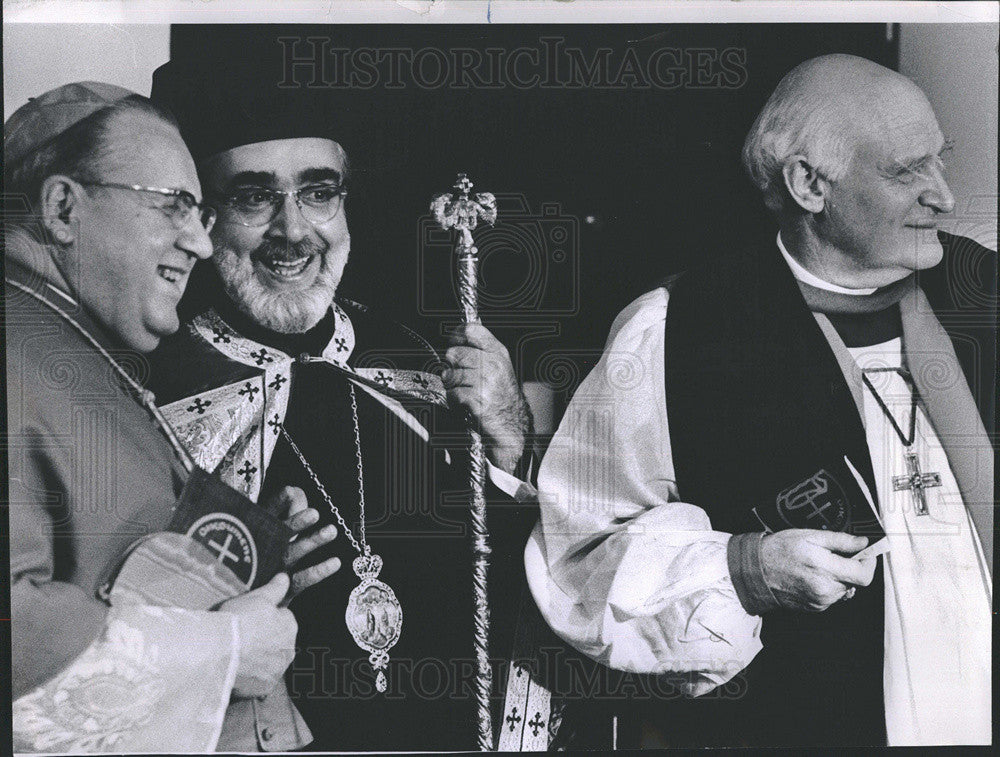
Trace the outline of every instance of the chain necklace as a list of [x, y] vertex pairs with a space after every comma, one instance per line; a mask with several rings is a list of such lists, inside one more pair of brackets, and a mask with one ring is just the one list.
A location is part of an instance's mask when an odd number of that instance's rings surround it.
[[369, 660], [376, 672], [376, 690], [386, 692], [387, 680], [385, 671], [389, 658], [388, 650], [398, 642], [402, 626], [402, 609], [397, 597], [388, 585], [377, 579], [383, 564], [382, 558], [372, 552], [365, 533], [365, 505], [363, 464], [357, 403], [353, 384], [348, 383], [352, 411], [359, 499], [359, 540], [353, 533], [315, 472], [282, 423], [280, 431], [335, 517], [343, 532], [358, 553], [353, 562], [353, 569], [361, 583], [351, 591], [345, 614], [346, 625], [358, 646], [369, 653]]
[[108, 362], [120, 378], [126, 385], [136, 401], [150, 414], [154, 423], [170, 444], [175, 454], [187, 472], [191, 473], [196, 466], [189, 452], [178, 438], [174, 430], [156, 405], [153, 393], [141, 386], [101, 344], [88, 330], [68, 313], [44, 296], [19, 282], [8, 278], [6, 283], [31, 297], [54, 312], [67, 323]]
[[[918, 398], [917, 389], [910, 373], [906, 369], [889, 367], [890, 368], [866, 368], [862, 373], [862, 380], [869, 390], [905, 448], [909, 448], [914, 443]], [[898, 373], [907, 386], [911, 396], [908, 428], [908, 432], [904, 433], [893, 414], [868, 377], [868, 373], [891, 373]]]
[[[929, 515], [929, 509], [925, 489], [943, 486], [941, 474], [936, 472], [923, 472], [917, 454], [911, 449], [916, 437], [916, 422], [918, 403], [918, 390], [910, 372], [902, 368], [870, 368], [863, 371], [862, 378], [903, 445], [906, 473], [892, 477], [893, 491], [910, 491], [914, 510], [916, 516]], [[885, 401], [876, 390], [867, 373], [888, 373], [897, 372], [907, 385], [911, 395], [908, 431], [904, 433]]]

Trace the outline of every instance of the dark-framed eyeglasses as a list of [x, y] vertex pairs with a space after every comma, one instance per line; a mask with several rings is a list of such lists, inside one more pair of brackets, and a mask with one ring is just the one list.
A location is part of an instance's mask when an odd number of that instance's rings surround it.
[[316, 183], [294, 190], [284, 191], [255, 186], [241, 188], [226, 196], [220, 198], [220, 221], [233, 222], [249, 227], [257, 227], [270, 224], [278, 217], [287, 198], [294, 200], [304, 219], [314, 225], [325, 223], [337, 217], [348, 189], [343, 184], [329, 183]]
[[155, 194], [168, 198], [166, 202], [157, 205], [177, 228], [183, 228], [190, 220], [193, 215], [206, 231], [210, 231], [215, 223], [217, 212], [213, 206], [199, 202], [189, 191], [173, 188], [166, 188], [108, 182], [78, 182], [82, 185], [125, 190]]

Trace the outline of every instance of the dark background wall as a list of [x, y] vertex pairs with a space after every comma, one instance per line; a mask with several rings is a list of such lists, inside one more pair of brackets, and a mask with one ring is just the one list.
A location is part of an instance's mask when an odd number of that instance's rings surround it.
[[457, 321], [447, 238], [433, 232], [425, 219], [430, 196], [451, 186], [457, 171], [466, 171], [480, 190], [495, 192], [501, 201], [499, 226], [476, 232], [482, 261], [482, 316], [509, 346], [524, 380], [542, 380], [563, 402], [598, 355], [615, 313], [666, 274], [775, 230], [738, 163], [743, 137], [766, 98], [783, 74], [804, 59], [828, 52], [854, 53], [897, 68], [897, 36], [892, 25], [702, 25], [644, 26], [173, 26], [170, 56], [220, 66], [234, 59], [258, 61], [262, 87], [306, 90], [330, 111], [331, 136], [348, 147], [353, 171], [347, 208], [353, 253], [341, 291], [387, 311], [439, 342], [443, 323]]

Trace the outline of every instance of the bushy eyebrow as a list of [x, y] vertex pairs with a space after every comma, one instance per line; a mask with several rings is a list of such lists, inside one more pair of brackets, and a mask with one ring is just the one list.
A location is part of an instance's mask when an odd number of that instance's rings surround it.
[[265, 186], [272, 186], [276, 184], [277, 178], [273, 172], [261, 171], [242, 171], [233, 175], [227, 182], [227, 187], [234, 187], [248, 185]]
[[945, 139], [943, 144], [936, 154], [930, 154], [913, 158], [908, 160], [902, 159], [893, 159], [884, 164], [879, 167], [880, 172], [887, 176], [897, 176], [903, 173], [917, 171], [930, 160], [934, 158], [941, 158], [955, 147], [955, 143], [953, 139]]
[[[266, 171], [248, 171], [237, 172], [227, 182], [228, 189], [244, 186], [258, 186], [268, 188], [272, 188], [278, 185], [278, 177], [274, 172]], [[343, 174], [338, 170], [327, 167], [314, 167], [305, 169], [297, 174], [297, 181], [299, 185], [322, 182], [331, 182], [339, 184], [343, 182]]]
[[343, 182], [343, 174], [338, 170], [327, 167], [318, 167], [316, 168], [309, 168], [300, 172], [297, 177], [299, 184], [304, 184], [318, 182], [333, 182], [339, 184]]

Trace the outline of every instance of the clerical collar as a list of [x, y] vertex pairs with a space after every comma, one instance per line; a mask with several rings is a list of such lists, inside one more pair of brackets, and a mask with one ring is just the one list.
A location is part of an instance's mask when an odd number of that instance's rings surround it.
[[289, 334], [276, 332], [261, 326], [237, 308], [228, 297], [222, 297], [216, 306], [216, 310], [225, 322], [231, 326], [237, 333], [251, 340], [276, 349], [288, 355], [296, 356], [304, 353], [314, 356], [322, 355], [324, 350], [330, 344], [336, 330], [336, 320], [332, 306], [318, 323], [306, 332], [298, 334]]
[[825, 314], [847, 347], [867, 347], [901, 337], [902, 327], [899, 302], [905, 294], [917, 285], [914, 274], [881, 288], [860, 290], [841, 287], [823, 281], [807, 271], [789, 255], [782, 242], [779, 234], [777, 240], [778, 247], [793, 275], [807, 305], [812, 312]]
[[876, 292], [878, 288], [864, 288], [856, 289], [844, 287], [825, 281], [811, 273], [789, 254], [783, 243], [779, 232], [777, 236], [777, 246], [797, 281], [805, 283], [816, 288], [846, 295], [857, 296], [869, 295]]
[[872, 313], [849, 314], [845, 313], [827, 313], [826, 315], [847, 348], [863, 348], [886, 343], [902, 337], [903, 331], [899, 303], [894, 303], [888, 307]]
[[809, 274], [810, 279], [823, 285], [819, 286], [797, 275], [797, 271], [805, 271], [788, 254], [778, 236], [778, 246], [810, 310], [826, 314], [841, 314], [852, 315], [873, 314], [897, 304], [907, 292], [913, 291], [916, 287], [916, 277], [913, 273], [889, 285], [872, 290], [850, 290], [824, 282]]

